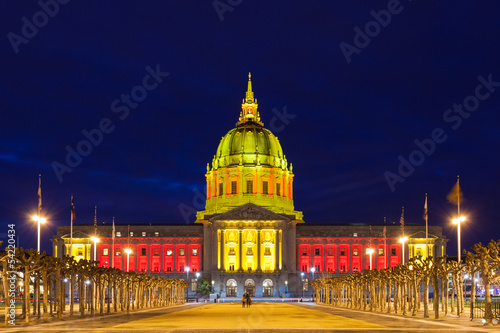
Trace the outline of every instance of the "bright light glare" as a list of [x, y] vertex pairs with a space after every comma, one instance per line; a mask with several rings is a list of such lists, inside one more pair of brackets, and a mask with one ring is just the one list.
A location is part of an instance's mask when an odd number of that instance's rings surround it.
[[399, 239], [399, 242], [402, 243], [406, 242], [408, 239], [407, 237], [403, 237]]
[[190, 270], [190, 268], [189, 267], [185, 267], [184, 271], [187, 272], [191, 271]]
[[126, 247], [125, 252], [130, 255], [132, 252], [133, 251], [129, 248], [127, 248]]
[[370, 248], [369, 247], [366, 251], [367, 254], [373, 254], [374, 253], [374, 249]]
[[309, 270], [313, 273], [315, 272], [315, 268], [313, 267]]
[[98, 238], [93, 236], [92, 238], [91, 236], [91, 241], [95, 242], [99, 242], [101, 240]]

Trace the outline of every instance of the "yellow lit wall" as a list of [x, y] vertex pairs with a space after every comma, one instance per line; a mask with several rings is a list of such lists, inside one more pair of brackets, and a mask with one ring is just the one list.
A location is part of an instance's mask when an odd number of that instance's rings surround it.
[[257, 270], [257, 250], [258, 252], [257, 243], [257, 234], [256, 230], [252, 229], [244, 229], [242, 236], [242, 266], [243, 270], [247, 271], [249, 270], [253, 271]]
[[[423, 259], [427, 258], [427, 253], [425, 241], [425, 238], [422, 239], [418, 238], [420, 239], [411, 238], [408, 245], [409, 247], [409, 258], [420, 256], [422, 256]], [[434, 244], [433, 245], [434, 239], [429, 239], [429, 255], [432, 256]]]
[[275, 255], [276, 257], [275, 244], [276, 234], [275, 230], [270, 230], [266, 229], [261, 231], [260, 247], [261, 263], [261, 270], [266, 271], [274, 271], [275, 267]]
[[225, 229], [224, 232], [224, 267], [226, 271], [236, 271], [240, 268], [239, 264], [239, 256], [240, 252], [239, 245], [239, 231], [236, 229]]

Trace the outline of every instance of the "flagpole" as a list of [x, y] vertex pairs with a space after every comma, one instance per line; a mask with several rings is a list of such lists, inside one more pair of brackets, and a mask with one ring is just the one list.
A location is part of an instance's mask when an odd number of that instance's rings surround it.
[[70, 236], [70, 256], [71, 258], [73, 254], [72, 250], [73, 240], [73, 224], [74, 210], [73, 195], [71, 195], [71, 219]]
[[426, 229], [426, 245], [427, 257], [425, 258], [429, 258], [429, 254], [428, 237], [428, 208], [427, 197], [427, 193], [425, 193], [425, 211]]
[[[459, 219], [460, 217], [460, 192], [459, 179], [459, 175], [457, 175], [457, 218]], [[461, 261], [461, 252], [460, 254], [461, 247], [460, 223], [460, 220], [458, 223], [457, 229], [458, 233], [458, 262], [460, 265]]]
[[111, 267], [114, 268], [114, 253], [115, 237], [115, 227], [114, 216], [113, 218], [112, 235], [112, 254], [111, 263]]
[[38, 237], [37, 248], [37, 252], [40, 253], [40, 237], [41, 227], [40, 227], [42, 216], [41, 211], [42, 213], [42, 205], [41, 186], [41, 174], [39, 174], [39, 187], [38, 194], [39, 202], [38, 209], [39, 213], [38, 216]]
[[385, 268], [388, 268], [388, 262], [387, 239], [386, 219], [386, 217], [385, 216], [384, 219], [384, 227], [383, 231], [384, 237], [384, 250]]

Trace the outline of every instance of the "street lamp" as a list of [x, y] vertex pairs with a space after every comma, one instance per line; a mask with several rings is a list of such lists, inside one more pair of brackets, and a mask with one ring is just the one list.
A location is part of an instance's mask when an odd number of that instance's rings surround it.
[[460, 216], [460, 217], [453, 219], [452, 222], [453, 224], [457, 224], [457, 230], [458, 248], [458, 262], [460, 265], [461, 261], [461, 241], [460, 226], [461, 222], [463, 222], [467, 219], [463, 216]]
[[286, 279], [285, 284], [285, 294], [289, 293], [288, 292], [288, 282]]
[[314, 277], [315, 269], [313, 266], [310, 270], [312, 274], [312, 279], [314, 282]]
[[133, 251], [129, 248], [127, 248], [126, 247], [125, 252], [127, 255], [126, 268], [127, 266], [126, 272], [129, 272], [129, 257], [132, 252]]
[[374, 253], [374, 249], [372, 248], [368, 248], [366, 251], [367, 254], [369, 254], [369, 258], [370, 262], [369, 265], [371, 271], [372, 269], [372, 254]]
[[215, 281], [213, 279], [212, 282], [212, 294], [214, 294], [215, 293], [214, 288]]
[[42, 217], [35, 215], [32, 218], [33, 220], [38, 222], [38, 237], [37, 250], [39, 254], [40, 252], [40, 224], [46, 222], [46, 219]]
[[399, 238], [399, 242], [402, 243], [402, 263], [404, 266], [405, 260], [405, 242], [409, 239], [406, 237], [401, 237], [403, 238]]
[[301, 274], [302, 288], [302, 298], [304, 298], [304, 278], [305, 274], [306, 273], [302, 272], [301, 272], [300, 276]]
[[97, 259], [97, 242], [101, 241], [100, 240], [99, 238], [93, 236], [92, 238], [91, 236], [91, 241], [95, 242], [94, 243], [94, 261], [98, 260]]
[[186, 273], [186, 280], [188, 280], [189, 276], [188, 278], [189, 271], [190, 273], [190, 269], [187, 265], [184, 269]]

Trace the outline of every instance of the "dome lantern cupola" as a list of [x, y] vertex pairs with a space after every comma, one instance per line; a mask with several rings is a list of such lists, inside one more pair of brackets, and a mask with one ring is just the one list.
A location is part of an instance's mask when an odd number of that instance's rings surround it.
[[239, 121], [236, 125], [241, 125], [250, 122], [252, 122], [263, 126], [263, 124], [260, 120], [260, 115], [257, 109], [258, 108], [257, 99], [254, 100], [254, 95], [252, 89], [251, 77], [251, 73], [247, 76], [249, 77], [247, 90], [246, 97], [243, 101], [242, 106], [242, 110], [240, 113]]

